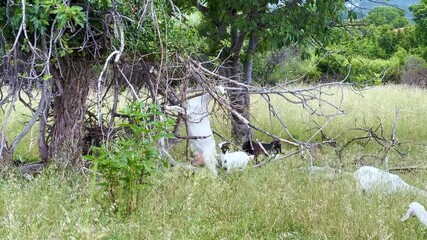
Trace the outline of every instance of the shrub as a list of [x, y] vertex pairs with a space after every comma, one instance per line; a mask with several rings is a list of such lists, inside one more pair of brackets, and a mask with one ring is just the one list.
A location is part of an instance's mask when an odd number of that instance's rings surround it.
[[275, 50], [265, 53], [256, 55], [254, 61], [254, 69], [253, 73], [255, 82], [263, 86], [268, 85], [273, 85], [300, 78], [305, 81], [311, 82], [312, 81], [316, 81], [320, 79], [320, 72], [315, 67], [315, 58], [302, 60], [302, 54], [299, 48], [292, 46], [273, 51]]
[[92, 155], [86, 156], [87, 159], [94, 162], [94, 172], [100, 174], [100, 178], [98, 183], [101, 187], [101, 190], [106, 192], [113, 206], [114, 211], [120, 210], [115, 206], [127, 206], [128, 213], [133, 210], [137, 204], [137, 197], [138, 189], [146, 183], [146, 178], [156, 172], [162, 164], [160, 154], [158, 151], [158, 141], [162, 138], [167, 138], [171, 136], [171, 128], [173, 124], [173, 120], [165, 116], [161, 111], [159, 106], [154, 104], [147, 105], [137, 102], [125, 108], [123, 114], [129, 117], [129, 123], [119, 124], [127, 130], [125, 135], [117, 139], [110, 143], [106, 143], [99, 147], [95, 147]]
[[398, 82], [401, 74], [401, 58], [398, 52], [389, 59], [372, 59], [358, 55], [354, 55], [336, 54], [327, 58], [325, 58], [318, 64], [318, 70], [324, 73], [333, 73], [339, 76], [345, 76], [349, 73], [347, 81], [358, 83], [373, 83], [377, 84], [381, 82]]

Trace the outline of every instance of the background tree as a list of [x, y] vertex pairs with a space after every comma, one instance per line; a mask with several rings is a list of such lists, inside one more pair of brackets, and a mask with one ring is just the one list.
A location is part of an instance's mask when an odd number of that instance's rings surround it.
[[[8, 1], [0, 5], [0, 10], [6, 17], [0, 20], [2, 26], [1, 45], [2, 52], [1, 73], [2, 86], [7, 86], [9, 94], [1, 100], [2, 107], [8, 104], [11, 110], [18, 99], [33, 112], [32, 125], [36, 119], [40, 121], [38, 144], [41, 157], [44, 161], [53, 160], [64, 167], [69, 164], [78, 165], [81, 159], [83, 142], [85, 117], [87, 113], [87, 102], [89, 90], [98, 87], [100, 91], [109, 84], [103, 73], [117, 71], [114, 82], [119, 81], [123, 67], [115, 70], [107, 66], [111, 61], [116, 66], [124, 66], [134, 56], [132, 51], [151, 50], [149, 46], [157, 46], [146, 39], [153, 39], [154, 28], [141, 29], [147, 15], [154, 7], [153, 3], [126, 1], [122, 3], [100, 0], [88, 2], [79, 0], [73, 1], [50, 0], [46, 1], [35, 0], [18, 2]], [[15, 141], [9, 147], [3, 129], [1, 136], [1, 162], [11, 166]], [[31, 101], [27, 103], [17, 96], [25, 92]], [[127, 53], [124, 46], [128, 43], [133, 43]], [[7, 115], [3, 119], [3, 127], [7, 122]], [[102, 72], [98, 82], [93, 81]], [[30, 94], [38, 94], [36, 99]], [[30, 127], [25, 127], [27, 132]], [[17, 136], [22, 137], [24, 133]]]
[[[307, 45], [322, 49], [340, 37], [340, 41], [347, 40], [342, 33], [344, 6], [344, 1], [259, 1], [253, 2], [208, 0], [204, 1], [176, 0], [180, 10], [168, 1], [107, 1], [101, 0], [88, 2], [51, 0], [47, 1], [34, 0], [20, 3], [9, 1], [0, 5], [0, 10], [7, 17], [0, 21], [3, 27], [0, 43], [2, 50], [2, 84], [10, 87], [12, 94], [3, 96], [0, 104], [11, 103], [17, 100], [24, 89], [38, 89], [40, 101], [33, 101], [27, 105], [34, 114], [31, 125], [40, 117], [39, 146], [43, 160], [55, 159], [62, 164], [77, 164], [80, 160], [84, 130], [84, 120], [88, 113], [88, 96], [90, 88], [98, 90], [96, 125], [102, 130], [103, 124], [100, 110], [106, 95], [100, 92], [113, 92], [115, 104], [121, 89], [131, 89], [131, 96], [138, 100], [138, 94], [149, 92], [148, 96], [156, 103], [164, 102], [178, 105], [185, 99], [183, 87], [176, 88], [174, 83], [186, 78], [190, 71], [179, 69], [186, 63], [194, 64], [191, 58], [183, 61], [181, 56], [195, 55], [220, 65], [218, 73], [230, 80], [230, 100], [235, 111], [232, 115], [233, 136], [238, 139], [250, 137], [248, 125], [234, 113], [249, 119], [249, 87], [241, 87], [241, 83], [252, 84], [255, 54], [271, 52], [273, 56], [289, 45], [296, 49], [298, 54], [308, 57]], [[335, 46], [343, 56], [338, 56], [334, 61], [336, 71], [345, 75], [348, 67], [343, 64], [350, 63], [358, 76], [350, 77], [350, 81], [362, 81], [367, 78], [365, 74], [377, 75], [384, 72], [385, 67], [390, 65], [389, 58], [402, 53], [399, 47], [400, 35], [394, 35], [385, 27], [370, 26], [375, 34], [360, 41], [346, 42], [341, 46]], [[8, 143], [2, 132], [2, 154], [11, 156], [16, 142]], [[363, 61], [381, 58], [369, 66], [368, 71], [364, 71]], [[297, 58], [292, 54], [292, 58], [283, 58], [276, 62], [283, 64]], [[118, 116], [116, 103], [111, 110], [112, 118]], [[363, 30], [357, 30], [356, 40], [364, 38]], [[393, 65], [403, 62], [397, 57], [391, 61]], [[351, 53], [361, 54], [363, 58], [352, 58]], [[270, 83], [269, 77], [258, 81], [260, 83]], [[271, 68], [258, 76], [272, 74]], [[280, 79], [280, 71], [276, 71], [274, 79]], [[315, 70], [312, 75], [319, 79], [319, 73]], [[217, 77], [214, 73], [209, 79]], [[205, 68], [203, 74], [209, 74]], [[26, 91], [29, 97], [32, 91]], [[148, 91], [140, 91], [143, 87]]]
[[[180, 0], [176, 4], [189, 13], [196, 11], [200, 12], [203, 20], [199, 26], [199, 33], [206, 37], [210, 50], [209, 55], [219, 57], [223, 67], [221, 74], [238, 82], [252, 84], [252, 74], [254, 53], [274, 47], [281, 47], [296, 43], [303, 45], [313, 40], [317, 43], [327, 44], [332, 38], [332, 28], [340, 24], [340, 14], [344, 7], [344, 1], [301, 1], [297, 0], [289, 1], [274, 1], [270, 0], [258, 1], [249, 1], [243, 0], [233, 1], [211, 0], [200, 1]], [[230, 91], [230, 100], [234, 103], [233, 108], [244, 117], [249, 120], [249, 94], [244, 90]], [[249, 128], [233, 115], [232, 135], [237, 139], [243, 139], [249, 136]]]
[[381, 6], [375, 8], [371, 10], [365, 18], [363, 18], [363, 21], [373, 25], [376, 26], [383, 26], [387, 25], [393, 28], [401, 28], [409, 25], [409, 20], [406, 18], [404, 10], [399, 8], [388, 6]]
[[425, 0], [421, 0], [420, 4], [412, 5], [409, 9], [413, 12], [414, 18], [414, 22], [416, 23], [416, 27], [415, 32], [417, 40], [420, 44], [420, 49], [418, 50], [422, 53], [420, 53], [425, 60], [427, 60], [427, 28], [427, 1]]

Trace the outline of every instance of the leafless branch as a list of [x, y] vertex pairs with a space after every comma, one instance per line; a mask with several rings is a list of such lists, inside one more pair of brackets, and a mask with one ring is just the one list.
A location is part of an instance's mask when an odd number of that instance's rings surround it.
[[[285, 84], [269, 88], [265, 87], [262, 88], [241, 83], [217, 73], [219, 68], [212, 66], [208, 69], [203, 62], [199, 62], [191, 58], [184, 59], [183, 57], [178, 56], [178, 61], [174, 67], [181, 69], [180, 71], [174, 70], [175, 73], [180, 72], [181, 78], [173, 78], [178, 81], [195, 81], [197, 88], [189, 88], [175, 89], [171, 88], [167, 91], [172, 91], [181, 90], [181, 93], [174, 93], [174, 95], [180, 95], [179, 101], [183, 102], [187, 99], [201, 95], [200, 91], [209, 93], [215, 101], [215, 105], [217, 105], [227, 113], [234, 116], [250, 128], [273, 138], [276, 138], [292, 146], [298, 146], [299, 150], [295, 153], [309, 152], [313, 149], [328, 144], [334, 147], [336, 143], [335, 138], [326, 138], [325, 130], [333, 118], [346, 113], [342, 106], [345, 88], [352, 88], [353, 84], [342, 81], [329, 83], [323, 83], [315, 86], [297, 87]], [[220, 85], [225, 87], [226, 90], [248, 91], [249, 94], [260, 95], [268, 105], [268, 108], [272, 118], [278, 121], [282, 129], [287, 134], [286, 138], [275, 133], [270, 132], [264, 128], [257, 125], [255, 121], [250, 121], [242, 116], [233, 109], [232, 104], [226, 96], [219, 95], [215, 88]], [[270, 96], [274, 95], [278, 96], [287, 102], [299, 104], [307, 110], [309, 114], [318, 116], [326, 120], [321, 125], [316, 122], [317, 130], [313, 131], [308, 139], [296, 139], [291, 133], [286, 124], [286, 119], [279, 115], [277, 110], [278, 106], [271, 102]], [[333, 102], [330, 100], [332, 95], [336, 94], [337, 86], [340, 91], [338, 101]], [[321, 141], [317, 142], [317, 136], [320, 136]], [[174, 115], [176, 117], [181, 118], [185, 116]], [[225, 140], [226, 139], [223, 135], [219, 136]], [[267, 163], [264, 161], [259, 167]], [[241, 149], [237, 145], [236, 149]], [[232, 121], [232, 117], [228, 120]], [[334, 91], [331, 90], [334, 86]]]
[[365, 133], [365, 135], [353, 138], [343, 145], [339, 151], [339, 157], [342, 158], [342, 151], [346, 149], [351, 143], [363, 141], [365, 146], [372, 141], [376, 143], [381, 149], [379, 156], [361, 156], [362, 159], [366, 157], [372, 157], [381, 160], [382, 163], [386, 165], [386, 168], [388, 168], [387, 164], [389, 154], [393, 150], [401, 157], [403, 157], [407, 154], [402, 150], [400, 148], [402, 143], [398, 140], [396, 134], [396, 130], [398, 119], [399, 113], [399, 109], [396, 109], [390, 136], [390, 138], [385, 137], [383, 124], [380, 118], [378, 118], [379, 124], [375, 128], [371, 127], [367, 127], [365, 122], [365, 127], [349, 129], [352, 130], [359, 131]]

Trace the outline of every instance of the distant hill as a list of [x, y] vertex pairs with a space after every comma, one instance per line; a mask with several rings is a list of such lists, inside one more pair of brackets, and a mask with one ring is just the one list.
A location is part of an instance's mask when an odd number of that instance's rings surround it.
[[[410, 5], [416, 4], [420, 2], [420, 0], [392, 0], [388, 1], [384, 0], [377, 0], [373, 1], [363, 0], [364, 1], [358, 0], [354, 0], [353, 3], [358, 6], [358, 7], [357, 11], [359, 16], [362, 17], [367, 15], [369, 11], [376, 7], [381, 6], [393, 6], [398, 7], [402, 9], [407, 13], [406, 15], [408, 19], [412, 20], [412, 15], [408, 8], [409, 8]], [[355, 7], [350, 5], [352, 4], [347, 4], [348, 7], [352, 8]]]

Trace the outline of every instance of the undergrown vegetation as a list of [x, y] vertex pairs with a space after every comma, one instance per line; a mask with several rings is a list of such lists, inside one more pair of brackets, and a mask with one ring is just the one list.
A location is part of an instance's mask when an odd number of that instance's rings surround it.
[[[6, 239], [53, 238], [104, 239], [142, 238], [207, 239], [217, 238], [310, 239], [326, 238], [341, 239], [369, 238], [380, 239], [390, 237], [394, 239], [424, 239], [427, 233], [415, 219], [405, 223], [399, 222], [409, 203], [414, 200], [424, 202], [416, 196], [398, 194], [390, 196], [378, 194], [365, 195], [358, 191], [351, 176], [344, 176], [333, 179], [312, 175], [298, 168], [304, 166], [299, 158], [292, 158], [285, 162], [268, 166], [261, 169], [251, 169], [214, 179], [205, 174], [187, 175], [183, 172], [175, 170], [162, 176], [151, 176], [150, 181], [151, 187], [140, 190], [141, 200], [136, 211], [125, 217], [121, 217], [102, 207], [105, 201], [100, 194], [95, 202], [88, 202], [87, 180], [80, 177], [63, 177], [57, 173], [47, 172], [30, 182], [12, 178], [2, 181], [0, 189], [0, 206], [1, 216], [0, 237]], [[412, 174], [411, 178], [420, 178], [427, 173], [423, 171]]]
[[[426, 239], [427, 231], [415, 220], [402, 223], [400, 219], [410, 202], [417, 201], [425, 205], [426, 199], [416, 195], [400, 193], [390, 195], [361, 193], [351, 174], [362, 165], [375, 166], [398, 174], [412, 186], [425, 190], [427, 178], [425, 162], [427, 146], [426, 113], [426, 0], [410, 8], [414, 15], [414, 24], [406, 20], [402, 12], [393, 8], [378, 8], [362, 20], [341, 1], [280, 1], [274, 4], [270, 1], [121, 1], [35, 1], [9, 1], [0, 3], [2, 32], [0, 38], [0, 117], [2, 121], [0, 132], [0, 239], [7, 239], [286, 239]], [[283, 155], [265, 157], [257, 167], [252, 164], [243, 171], [228, 173], [221, 169], [217, 178], [205, 169], [191, 166], [190, 140], [212, 137], [191, 135], [188, 125], [191, 113], [187, 112], [188, 100], [197, 96], [212, 97], [209, 113], [216, 142], [232, 139], [235, 144], [232, 150], [240, 150], [239, 141], [256, 138], [267, 143], [279, 137], [283, 146]], [[325, 166], [328, 172], [312, 173], [308, 168]]]
[[[143, 144], [144, 139], [125, 137], [108, 147], [117, 149], [106, 158], [99, 154], [98, 171], [103, 174], [65, 172], [50, 168], [31, 180], [25, 180], [19, 175], [11, 174], [0, 181], [0, 239], [52, 238], [109, 239], [138, 238], [211, 239], [215, 238], [312, 239], [325, 238], [332, 239], [385, 239], [424, 239], [427, 232], [415, 219], [403, 223], [399, 220], [405, 212], [409, 203], [416, 200], [425, 205], [425, 198], [409, 194], [384, 195], [375, 193], [362, 194], [350, 173], [355, 170], [362, 155], [379, 155], [384, 151], [373, 142], [365, 146], [361, 143], [351, 145], [339, 160], [334, 147], [328, 146], [312, 150], [313, 159], [306, 153], [293, 156], [260, 168], [249, 167], [244, 171], [238, 171], [228, 174], [222, 171], [217, 179], [201, 168], [194, 174], [191, 170], [180, 168], [164, 168], [160, 173], [155, 159], [144, 154], [145, 150], [151, 151], [153, 146]], [[422, 123], [427, 117], [422, 109], [425, 104], [425, 89], [391, 85], [371, 89], [360, 94], [347, 90], [344, 105], [348, 113], [330, 124], [324, 131], [327, 136], [336, 136], [337, 143], [341, 145], [362, 134], [351, 129], [357, 127], [376, 127], [380, 118], [384, 126], [385, 135], [391, 132], [396, 107], [401, 109], [396, 129], [397, 139], [409, 148], [404, 149], [407, 154], [402, 157], [395, 153], [390, 153], [390, 168], [405, 166], [422, 166], [425, 162], [425, 144], [426, 131]], [[292, 132], [310, 137], [314, 118], [294, 105], [283, 105], [281, 113], [289, 116], [287, 124]], [[134, 105], [127, 114], [143, 121], [126, 126], [132, 128], [131, 133], [146, 131], [146, 120], [160, 114], [155, 106]], [[412, 185], [422, 189], [426, 189], [427, 173], [425, 169], [415, 169], [409, 172], [395, 172]], [[254, 99], [253, 114], [267, 130], [278, 131], [277, 123], [271, 123], [263, 103]], [[307, 169], [311, 164], [318, 166], [331, 166], [343, 172], [334, 174], [312, 174]], [[132, 175], [129, 167], [139, 168], [147, 168], [148, 174], [143, 176], [135, 172], [134, 178], [144, 181], [142, 185], [130, 183], [125, 173]], [[117, 199], [112, 203], [106, 180], [109, 176], [122, 179], [113, 186]], [[151, 137], [163, 136], [169, 124], [154, 121], [151, 127], [160, 130]], [[364, 157], [364, 164], [381, 166], [375, 158]], [[128, 143], [140, 143], [136, 151], [128, 151]], [[214, 128], [225, 134], [224, 122], [217, 125], [214, 121]], [[293, 147], [284, 145], [284, 154], [294, 151]], [[183, 155], [175, 154], [176, 159], [185, 162]], [[95, 165], [92, 170], [97, 171]]]
[[147, 178], [159, 171], [166, 165], [160, 157], [160, 153], [158, 149], [158, 142], [162, 137], [165, 141], [174, 135], [170, 133], [174, 122], [162, 112], [159, 106], [155, 104], [151, 104], [147, 106], [140, 102], [136, 102], [126, 107], [122, 114], [128, 117], [128, 123], [123, 123], [119, 124], [124, 132], [118, 133], [114, 140], [99, 147], [92, 147], [91, 154], [84, 157], [92, 162], [95, 177], [100, 174], [98, 178], [93, 180], [96, 185], [101, 187], [99, 190], [101, 194], [105, 193], [110, 205], [114, 212], [129, 213], [136, 209], [141, 199], [140, 192], [143, 187], [147, 184]]

